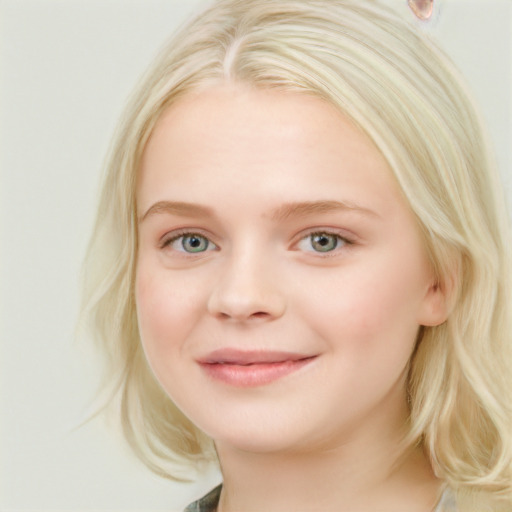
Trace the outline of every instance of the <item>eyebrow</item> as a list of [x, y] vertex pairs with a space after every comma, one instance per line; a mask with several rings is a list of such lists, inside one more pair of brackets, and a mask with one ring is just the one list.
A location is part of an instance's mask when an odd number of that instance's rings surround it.
[[[319, 201], [311, 201], [286, 203], [272, 211], [270, 218], [275, 222], [287, 220], [292, 217], [302, 217], [314, 214], [328, 213], [339, 211], [348, 211], [360, 213], [365, 215], [378, 217], [377, 213], [369, 209], [350, 202], [344, 202], [332, 200], [321, 200]], [[159, 201], [151, 206], [143, 215], [139, 217], [139, 223], [151, 216], [157, 214], [168, 214], [189, 217], [201, 218], [202, 217], [214, 217], [213, 209], [199, 204], [175, 201]]]
[[163, 213], [189, 217], [194, 217], [198, 218], [202, 217], [213, 216], [213, 210], [208, 207], [192, 203], [171, 201], [159, 201], [151, 206], [143, 215], [139, 217], [139, 224], [152, 215]]
[[328, 213], [340, 211], [346, 211], [355, 212], [370, 216], [378, 217], [379, 215], [374, 211], [351, 202], [346, 202], [331, 200], [322, 200], [320, 201], [312, 201], [287, 203], [276, 209], [271, 216], [272, 220], [277, 221], [283, 221], [288, 219], [291, 217], [300, 217], [315, 214]]

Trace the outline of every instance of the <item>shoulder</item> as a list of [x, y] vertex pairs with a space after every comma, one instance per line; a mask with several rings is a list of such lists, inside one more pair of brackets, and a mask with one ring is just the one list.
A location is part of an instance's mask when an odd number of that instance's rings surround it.
[[204, 496], [200, 499], [192, 503], [185, 508], [184, 512], [215, 512], [219, 501], [222, 485], [219, 485]]

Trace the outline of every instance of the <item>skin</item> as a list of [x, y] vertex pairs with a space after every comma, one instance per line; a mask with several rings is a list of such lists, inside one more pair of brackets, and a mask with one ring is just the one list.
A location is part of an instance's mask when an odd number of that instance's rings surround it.
[[[222, 85], [185, 97], [162, 114], [144, 152], [137, 189], [140, 239], [136, 278], [136, 299], [141, 337], [147, 359], [160, 384], [182, 411], [216, 441], [224, 479], [219, 511], [345, 510], [356, 511], [431, 511], [439, 487], [422, 452], [410, 452], [398, 468], [392, 466], [407, 417], [405, 377], [420, 325], [437, 325], [446, 319], [445, 298], [436, 283], [414, 218], [383, 157], [370, 140], [333, 107], [319, 99], [297, 93], [257, 90], [237, 85]], [[243, 387], [212, 378], [198, 362], [213, 351], [223, 349], [287, 351], [313, 357], [304, 367], [264, 385]], [[190, 253], [183, 231], [195, 233], [204, 250]], [[333, 249], [321, 252], [310, 233], [325, 233]]]

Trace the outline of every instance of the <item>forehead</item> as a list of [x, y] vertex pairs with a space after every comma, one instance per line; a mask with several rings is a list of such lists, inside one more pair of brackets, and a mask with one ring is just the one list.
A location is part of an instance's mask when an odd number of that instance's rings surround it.
[[[269, 194], [269, 187], [281, 195], [286, 189], [292, 201], [308, 200], [315, 194], [326, 200], [332, 190], [343, 188], [348, 192], [366, 183], [378, 196], [380, 191], [391, 190], [396, 194], [396, 183], [384, 158], [369, 138], [332, 105], [316, 97], [300, 93], [257, 89], [238, 86], [221, 86], [184, 97], [165, 111], [157, 123], [144, 152], [138, 180], [138, 200], [143, 208], [148, 202], [165, 199], [182, 200], [184, 192], [189, 200], [206, 200], [211, 191], [220, 185], [236, 194]], [[177, 195], [181, 197], [163, 197]]]
[[[346, 128], [346, 136], [353, 130], [352, 125], [329, 103], [311, 95], [297, 92], [287, 92], [265, 89], [259, 89], [241, 85], [224, 85], [193, 93], [181, 98], [164, 112], [156, 124], [145, 153], [158, 151], [157, 146], [167, 145], [171, 140], [184, 152], [189, 146], [182, 146], [179, 142], [190, 142], [193, 138], [202, 147], [210, 146], [234, 153], [234, 149], [239, 149], [239, 155], [245, 154], [253, 159], [264, 156], [266, 152], [258, 152], [258, 149], [272, 149], [272, 142], [277, 140], [309, 146], [322, 141], [327, 142], [333, 125]], [[284, 151], [290, 145], [286, 144], [280, 148]]]

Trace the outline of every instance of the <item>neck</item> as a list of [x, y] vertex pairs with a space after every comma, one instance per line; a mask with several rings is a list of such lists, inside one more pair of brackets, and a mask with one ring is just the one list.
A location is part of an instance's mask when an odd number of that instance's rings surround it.
[[333, 443], [320, 449], [306, 451], [252, 452], [237, 449], [219, 442], [217, 447], [224, 480], [218, 512], [280, 512], [284, 510], [317, 511], [385, 512], [429, 512], [433, 510], [438, 499], [440, 486], [422, 449], [411, 449], [396, 461], [403, 430], [381, 424], [367, 432], [358, 431], [333, 447]]

